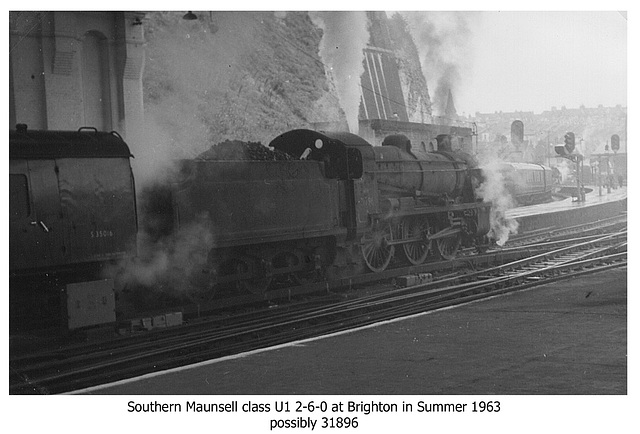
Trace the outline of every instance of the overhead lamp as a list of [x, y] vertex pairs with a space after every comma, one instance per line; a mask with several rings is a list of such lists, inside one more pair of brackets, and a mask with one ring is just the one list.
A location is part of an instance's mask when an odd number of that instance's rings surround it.
[[185, 20], [197, 20], [198, 18], [192, 11], [188, 11], [182, 18]]

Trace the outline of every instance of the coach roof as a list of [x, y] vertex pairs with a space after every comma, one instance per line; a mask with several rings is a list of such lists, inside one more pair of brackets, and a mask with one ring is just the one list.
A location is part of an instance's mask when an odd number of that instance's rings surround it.
[[15, 130], [11, 130], [9, 134], [9, 159], [18, 159], [22, 158], [33, 159], [76, 158], [127, 158], [132, 157], [129, 147], [117, 132], [100, 132], [93, 128], [81, 128], [76, 131], [66, 131], [28, 130], [25, 124], [19, 124]]

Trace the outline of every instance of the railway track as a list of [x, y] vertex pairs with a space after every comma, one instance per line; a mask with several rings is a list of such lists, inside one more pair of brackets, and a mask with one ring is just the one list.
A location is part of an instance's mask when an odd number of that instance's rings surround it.
[[619, 228], [626, 227], [627, 219], [626, 213], [586, 224], [558, 228], [556, 227], [549, 227], [540, 229], [523, 234], [519, 234], [511, 237], [506, 245], [509, 247], [517, 247], [547, 240], [557, 240], [576, 235], [585, 236], [593, 234], [600, 234], [613, 231]]
[[365, 273], [353, 277], [313, 283], [307, 283], [300, 286], [276, 288], [259, 295], [249, 294], [234, 296], [184, 307], [182, 312], [187, 316], [193, 317], [218, 311], [237, 306], [270, 301], [291, 300], [293, 293], [300, 295], [312, 294], [316, 295], [333, 291], [341, 291], [345, 289], [361, 285], [367, 285], [380, 280], [397, 278], [398, 276], [428, 273], [435, 275], [445, 273], [456, 273], [468, 267], [479, 267], [529, 256], [534, 249], [542, 250], [547, 247], [543, 243], [551, 243], [555, 241], [563, 241], [568, 244], [581, 237], [594, 236], [621, 228], [626, 226], [626, 214], [590, 223], [564, 228], [558, 228], [552, 227], [512, 237], [504, 247], [492, 248], [480, 255], [476, 248], [468, 248], [460, 250], [456, 259], [444, 262], [438, 259], [426, 261], [420, 265], [397, 264], [380, 273]]
[[569, 239], [547, 240], [525, 246], [529, 252], [528, 257], [509, 260], [494, 266], [485, 265], [464, 273], [442, 273], [430, 282], [402, 288], [392, 288], [356, 297], [330, 295], [320, 299], [237, 315], [229, 318], [217, 318], [159, 332], [152, 332], [104, 342], [66, 347], [59, 350], [18, 356], [10, 359], [10, 394], [37, 393], [63, 393], [175, 367], [321, 335], [350, 329], [360, 326], [498, 295], [578, 275], [626, 265], [626, 229], [619, 229], [610, 234], [595, 234]]

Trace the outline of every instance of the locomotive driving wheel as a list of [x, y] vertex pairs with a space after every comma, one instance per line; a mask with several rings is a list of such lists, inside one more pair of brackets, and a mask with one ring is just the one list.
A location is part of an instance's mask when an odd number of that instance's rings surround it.
[[393, 246], [388, 243], [392, 238], [391, 226], [386, 223], [366, 234], [362, 237], [361, 244], [362, 254], [366, 264], [371, 271], [376, 272], [381, 272], [386, 269], [390, 262], [395, 250]]
[[292, 284], [303, 285], [308, 282], [313, 278], [313, 274], [307, 266], [311, 259], [299, 250], [284, 250], [277, 253], [274, 257], [272, 261], [273, 268], [274, 284], [283, 285], [290, 285]]
[[431, 247], [432, 242], [426, 237], [429, 235], [430, 227], [427, 220], [414, 217], [405, 220], [402, 225], [402, 239], [404, 240], [416, 238], [420, 238], [417, 240], [409, 243], [403, 244], [403, 247], [406, 258], [414, 265], [422, 264], [425, 260]]
[[220, 255], [211, 260], [218, 261], [212, 277], [216, 283], [211, 286], [213, 291], [226, 292], [247, 291], [253, 294], [261, 294], [265, 292], [271, 284], [272, 278], [264, 273], [257, 272], [258, 263], [257, 259], [241, 255]]
[[237, 281], [237, 286], [239, 290], [244, 290], [256, 295], [263, 294], [269, 287], [272, 281], [272, 277], [265, 274], [264, 263], [257, 258], [250, 258], [244, 257], [238, 259], [236, 263], [236, 270], [238, 275], [246, 275], [248, 272], [253, 277], [246, 278], [242, 278]]
[[443, 259], [447, 260], [451, 260], [455, 258], [461, 244], [462, 240], [461, 234], [459, 233], [447, 237], [436, 239], [437, 252], [439, 256]]

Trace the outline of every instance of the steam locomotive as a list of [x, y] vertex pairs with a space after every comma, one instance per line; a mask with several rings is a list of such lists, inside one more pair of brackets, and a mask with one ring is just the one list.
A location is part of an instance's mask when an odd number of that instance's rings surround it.
[[438, 152], [413, 154], [408, 138], [401, 135], [388, 136], [381, 146], [373, 146], [360, 137], [349, 133], [322, 132], [300, 129], [279, 135], [267, 147], [257, 144], [256, 152], [274, 153], [262, 159], [227, 157], [204, 153], [199, 158], [181, 161], [180, 171], [163, 194], [150, 195], [144, 199], [144, 214], [152, 217], [144, 229], [157, 237], [174, 236], [176, 232], [194, 230], [210, 239], [207, 255], [199, 255], [194, 279], [209, 295], [221, 288], [240, 289], [260, 294], [276, 283], [342, 278], [366, 271], [383, 272], [394, 260], [421, 265], [431, 253], [446, 260], [454, 258], [461, 245], [471, 246], [482, 242], [489, 229], [490, 205], [476, 197], [475, 190], [481, 178], [480, 170], [471, 156], [451, 150], [450, 136], [438, 135]]

